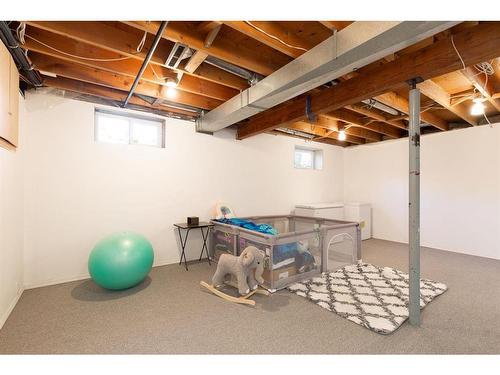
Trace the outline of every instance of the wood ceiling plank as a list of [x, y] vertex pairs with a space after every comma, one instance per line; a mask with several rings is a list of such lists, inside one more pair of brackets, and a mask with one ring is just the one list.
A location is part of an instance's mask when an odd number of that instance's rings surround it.
[[403, 131], [382, 122], [371, 122], [367, 123], [357, 114], [348, 110], [344, 109], [339, 109], [334, 111], [328, 112], [325, 116], [329, 117], [346, 122], [355, 126], [370, 130], [378, 133], [382, 134], [391, 138], [399, 138], [405, 135]]
[[[38, 43], [29, 38], [26, 38], [26, 44], [22, 47], [30, 50], [29, 55], [36, 54], [43, 54], [47, 60], [51, 61], [55, 58], [118, 74], [134, 78], [142, 63], [139, 60], [131, 59], [119, 61], [98, 61], [82, 60], [57, 52]], [[60, 50], [79, 56], [106, 58], [116, 58], [121, 56], [119, 54], [81, 43], [68, 38], [56, 35], [42, 35], [47, 32], [38, 33], [34, 30], [29, 29], [29, 35], [35, 35], [36, 39], [44, 43], [50, 41], [51, 45]], [[177, 88], [180, 90], [209, 97], [210, 98], [224, 101], [230, 99], [239, 92], [235, 89], [192, 75], [185, 75]], [[145, 71], [141, 79], [152, 83], [161, 84], [165, 84], [165, 80], [159, 79], [154, 74], [151, 65]], [[169, 69], [159, 66], [155, 66], [154, 71], [162, 78], [168, 78], [175, 79], [177, 74]], [[37, 61], [41, 60], [39, 57]]]
[[460, 104], [452, 105], [451, 100], [451, 95], [447, 92], [440, 86], [432, 80], [427, 80], [417, 85], [418, 87], [423, 95], [424, 95], [431, 99], [451, 112], [455, 114], [473, 126], [479, 125], [477, 121], [474, 117], [470, 115], [467, 109]]
[[[51, 77], [44, 77], [44, 85], [50, 87], [58, 88], [58, 89], [71, 91], [87, 95], [95, 96], [100, 98], [123, 102], [128, 94], [127, 92], [109, 88], [103, 86], [95, 85], [80, 81], [59, 77], [55, 78]], [[159, 109], [141, 99], [133, 96], [130, 100], [130, 104], [138, 105], [147, 108]], [[171, 112], [177, 113], [190, 116], [195, 117], [193, 113], [181, 109], [168, 107]]]
[[[202, 51], [197, 50], [191, 57], [184, 67], [185, 70], [192, 73], [201, 65], [208, 56], [208, 54]], [[220, 30], [222, 25], [218, 23], [210, 23], [214, 28], [207, 30], [207, 35], [204, 44], [205, 48], [210, 48], [217, 35]]]
[[363, 138], [367, 140], [374, 141], [381, 141], [383, 136], [379, 133], [368, 130], [364, 128], [356, 127], [352, 126], [347, 128], [345, 127], [345, 123], [336, 119], [322, 115], [319, 115], [316, 120], [314, 124], [315, 126], [324, 128], [330, 130], [338, 131], [339, 127], [344, 127], [345, 132], [347, 134]]
[[[315, 46], [302, 39], [284, 29], [274, 22], [266, 21], [251, 21], [250, 24], [245, 21], [224, 21], [224, 24], [272, 48], [293, 58], [297, 58], [305, 52]], [[282, 43], [278, 39], [283, 40], [286, 44]]]
[[[64, 77], [89, 83], [103, 86], [124, 91], [129, 91], [132, 85], [134, 78], [69, 62], [46, 57], [38, 54], [33, 54], [30, 58], [37, 69]], [[185, 92], [178, 90], [175, 98], [167, 97], [161, 90], [163, 86], [143, 81], [140, 81], [136, 89], [135, 93], [159, 98], [182, 104], [204, 109], [212, 109], [221, 104], [221, 101]]]
[[319, 21], [322, 25], [329, 29], [333, 31], [334, 30], [339, 31], [353, 23], [353, 21]]
[[[339, 139], [339, 135], [338, 131], [326, 129], [306, 122], [298, 122], [293, 124], [288, 125], [287, 128], [307, 133], [322, 137], [331, 138], [343, 142]], [[364, 138], [359, 137], [350, 135], [346, 133], [346, 137], [345, 141], [356, 144], [365, 144], [366, 142]]]
[[[54, 51], [46, 46], [48, 45], [66, 53], [79, 56], [85, 56], [91, 58], [105, 58], [132, 57], [127, 60], [105, 62], [107, 61], [94, 61], [78, 59], [79, 62], [106, 70], [124, 72], [130, 69], [135, 70], [129, 74], [136, 75], [139, 68], [142, 63], [142, 58], [138, 55], [131, 55], [126, 53], [127, 47], [121, 44], [120, 52], [115, 52], [119, 46], [115, 43], [114, 47], [110, 47], [100, 44], [100, 39], [96, 39], [87, 34], [84, 41], [81, 34], [77, 39], [47, 30], [38, 28], [32, 24], [27, 27], [25, 48], [46, 54], [50, 54], [62, 58], [68, 59], [68, 56]], [[246, 80], [220, 69], [204, 63], [193, 73], [186, 72], [192, 76], [237, 90], [245, 90], [248, 86]], [[159, 65], [158, 60], [154, 70], [160, 70], [160, 75], [175, 78], [175, 72], [168, 70], [162, 66], [164, 62], [162, 58]], [[147, 79], [151, 81], [157, 80], [146, 73]], [[45, 44], [45, 46], [30, 38], [30, 36]], [[235, 95], [237, 91], [232, 91], [230, 97]]]
[[357, 104], [353, 104], [345, 107], [345, 108], [358, 113], [366, 116], [378, 121], [384, 122], [388, 124], [404, 130], [408, 130], [406, 124], [401, 120], [396, 120], [392, 119], [388, 116], [383, 115], [378, 112], [369, 109], [361, 105]]
[[464, 77], [466, 77], [473, 85], [488, 101], [499, 113], [500, 111], [500, 102], [493, 97], [494, 91], [492, 83], [490, 78], [487, 82], [486, 77], [484, 73], [480, 73], [474, 68], [469, 67], [461, 71]]
[[[290, 58], [278, 52], [265, 54], [263, 53], [256, 53], [255, 49], [251, 46], [239, 43], [231, 38], [220, 36], [216, 39], [210, 48], [205, 48], [205, 36], [196, 28], [191, 27], [189, 24], [177, 21], [171, 21], [165, 31], [163, 37], [171, 41], [185, 44], [190, 47], [249, 70], [266, 76], [272, 73], [288, 63]], [[149, 23], [142, 21], [124, 21], [126, 24], [154, 34], [158, 27], [158, 22], [153, 22]]]
[[[316, 114], [324, 113], [380, 95], [389, 91], [393, 91], [405, 85], [406, 81], [419, 76], [424, 80], [460, 69], [463, 65], [454, 49], [450, 38], [446, 38], [420, 50], [405, 55], [393, 61], [371, 70], [370, 74], [362, 74], [317, 93], [311, 94], [311, 111]], [[454, 44], [460, 52], [466, 65], [472, 65], [482, 61], [488, 61], [500, 55], [500, 22], [485, 22], [454, 35]], [[279, 126], [280, 124], [301, 121], [305, 119], [305, 101], [296, 101], [292, 100], [274, 108], [240, 126], [238, 130], [238, 139], [243, 139]]]
[[[375, 99], [380, 102], [408, 115], [409, 111], [409, 103], [407, 99], [393, 92], [389, 92], [384, 94], [376, 96]], [[448, 123], [441, 118], [429, 112], [420, 112], [421, 120], [432, 125], [437, 128], [444, 131], [448, 130]]]

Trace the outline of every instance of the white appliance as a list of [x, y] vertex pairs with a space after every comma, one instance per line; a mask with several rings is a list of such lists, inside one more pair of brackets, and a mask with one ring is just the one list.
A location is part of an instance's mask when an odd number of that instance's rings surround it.
[[344, 220], [356, 222], [360, 223], [361, 235], [361, 239], [363, 240], [371, 238], [371, 204], [367, 203], [354, 202], [344, 203]]
[[319, 217], [328, 219], [339, 220], [344, 220], [344, 204], [340, 202], [336, 202], [332, 203], [323, 203], [307, 204], [295, 205], [295, 215], [302, 216], [315, 217]]

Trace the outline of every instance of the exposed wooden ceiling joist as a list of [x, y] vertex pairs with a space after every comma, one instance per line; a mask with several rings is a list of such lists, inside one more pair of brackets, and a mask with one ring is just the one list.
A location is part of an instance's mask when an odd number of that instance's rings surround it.
[[275, 22], [265, 21], [224, 21], [224, 24], [264, 44], [293, 58], [297, 58], [305, 52], [315, 46], [302, 39], [290, 33]]
[[500, 103], [497, 99], [493, 98], [493, 94], [494, 90], [490, 79], [488, 82], [485, 74], [479, 72], [472, 68], [469, 67], [464, 70], [461, 70], [461, 72], [473, 85], [488, 101], [497, 111], [500, 111]]
[[[65, 58], [70, 57], [46, 46], [50, 46], [71, 55], [88, 57], [88, 59], [78, 59], [78, 61], [87, 63], [103, 69], [113, 70], [114, 67], [121, 67], [133, 65], [140, 67], [144, 54], [130, 53], [131, 48], [126, 41], [120, 39], [120, 35], [123, 35], [124, 31], [114, 32], [115, 28], [105, 25], [101, 32], [112, 31], [108, 38], [97, 37], [95, 33], [85, 32], [78, 32], [77, 25], [72, 22], [64, 22], [62, 26], [59, 22], [28, 22], [27, 34], [25, 48], [39, 52]], [[235, 89], [242, 90], [248, 87], [248, 83], [243, 79], [216, 67], [203, 63], [194, 73], [186, 72], [190, 75]], [[158, 51], [152, 60], [152, 64], [156, 65], [156, 70], [164, 65], [166, 58], [158, 58]], [[89, 59], [115, 59], [129, 57], [130, 59], [118, 61], [97, 61]], [[132, 37], [127, 38], [138, 43], [137, 36]], [[35, 39], [46, 45], [40, 44], [31, 38]], [[167, 55], [171, 51], [162, 51]], [[87, 26], [80, 25], [84, 30]]]
[[[98, 85], [89, 84], [84, 82], [61, 77], [56, 78], [50, 77], [44, 77], [44, 84], [51, 87], [78, 93], [94, 96], [105, 99], [109, 99], [121, 102], [126, 98], [128, 92], [109, 88]], [[132, 97], [129, 103], [147, 108], [151, 108], [157, 110], [162, 108], [153, 106], [153, 105], [137, 97]], [[195, 117], [194, 113], [177, 108], [164, 106], [165, 108], [172, 112]]]
[[[375, 97], [376, 100], [401, 112], [408, 115], [409, 111], [409, 103], [407, 99], [400, 96], [393, 92], [387, 92], [389, 93], [382, 94]], [[430, 124], [440, 130], [448, 130], [448, 124], [446, 121], [430, 112], [421, 112], [421, 120]]]
[[460, 104], [453, 105], [451, 101], [451, 95], [435, 82], [429, 79], [417, 85], [419, 89], [420, 89], [421, 93], [431, 99], [451, 112], [455, 114], [468, 123], [473, 126], [475, 126], [478, 124], [476, 119], [470, 115], [468, 110]]
[[[208, 54], [202, 51], [198, 50], [190, 57], [184, 68], [188, 72], [193, 73], [203, 62], [208, 56]], [[205, 41], [204, 46], [209, 49], [215, 39], [222, 26], [222, 25], [218, 23], [214, 25], [212, 29], [207, 30], [207, 36], [205, 37]]]
[[[298, 122], [287, 126], [287, 128], [300, 131], [318, 136], [319, 137], [323, 137], [335, 139], [340, 141], [338, 131], [325, 129], [325, 128], [315, 126], [312, 124], [304, 122]], [[362, 144], [366, 143], [365, 139], [360, 137], [354, 136], [346, 133], [346, 137], [345, 141], [355, 144]]]
[[[37, 69], [64, 77], [121, 90], [129, 91], [135, 78], [118, 74], [85, 66], [51, 57], [44, 56], [39, 54], [31, 54], [31, 60]], [[189, 93], [184, 91], [178, 90], [175, 98], [169, 98], [162, 89], [164, 86], [143, 81], [140, 81], [136, 89], [136, 93], [168, 100], [174, 100], [178, 103], [204, 109], [211, 109], [216, 107], [222, 103], [222, 101], [195, 94]]]
[[394, 120], [387, 116], [375, 111], [376, 110], [371, 110], [362, 105], [357, 104], [353, 104], [345, 107], [345, 108], [358, 113], [366, 116], [375, 120], [383, 122], [401, 129], [406, 130], [407, 128], [406, 124], [401, 120]]
[[[244, 45], [238, 44], [233, 40], [219, 36], [209, 48], [205, 47], [205, 35], [196, 28], [190, 27], [187, 23], [171, 21], [164, 34], [164, 38], [176, 42], [183, 43], [192, 48], [249, 70], [264, 75], [269, 75], [290, 61], [289, 57], [277, 52], [268, 54], [258, 53]], [[158, 22], [131, 21], [127, 21], [126, 24], [144, 31], [154, 34], [158, 27]]]
[[337, 109], [339, 110], [332, 111], [323, 115], [325, 116], [346, 122], [353, 125], [379, 133], [391, 138], [401, 138], [405, 133], [401, 130], [385, 123], [381, 122], [367, 122], [362, 119], [359, 115], [355, 113], [345, 109]]
[[[453, 46], [450, 36], [418, 51], [406, 54], [391, 62], [375, 68], [367, 75], [360, 75], [318, 93], [311, 94], [311, 111], [316, 114], [325, 113], [403, 87], [407, 81], [413, 78], [420, 77], [425, 80], [457, 70], [462, 68], [462, 63]], [[500, 56], [500, 23], [490, 22], [485, 22], [454, 35], [454, 44], [459, 51], [464, 62], [468, 66]], [[256, 134], [270, 130], [283, 124], [305, 120], [305, 103], [301, 101], [292, 101], [278, 106], [240, 126], [238, 130], [238, 138], [243, 139]]]

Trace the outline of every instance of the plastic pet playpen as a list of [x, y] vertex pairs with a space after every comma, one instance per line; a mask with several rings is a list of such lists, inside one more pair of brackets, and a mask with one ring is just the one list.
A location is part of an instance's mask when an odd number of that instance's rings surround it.
[[296, 282], [313, 277], [321, 272], [331, 271], [345, 265], [357, 262], [361, 257], [361, 243], [359, 223], [319, 218], [290, 215], [279, 216], [258, 216], [242, 218], [258, 224], [268, 224], [277, 230], [278, 234], [272, 235], [246, 229], [238, 226], [212, 221], [214, 225], [211, 236], [210, 247], [211, 257], [217, 261], [221, 254], [227, 253], [238, 256], [248, 246], [254, 246], [266, 252], [265, 270], [263, 276], [265, 282], [263, 286], [272, 292]]

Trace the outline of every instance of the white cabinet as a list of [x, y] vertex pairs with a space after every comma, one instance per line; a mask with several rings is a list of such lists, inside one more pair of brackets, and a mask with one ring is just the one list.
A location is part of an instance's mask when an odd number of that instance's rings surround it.
[[304, 204], [295, 206], [295, 215], [302, 216], [314, 217], [330, 219], [337, 220], [343, 220], [344, 214], [344, 207], [343, 203], [317, 203], [313, 204]]
[[370, 204], [366, 203], [353, 202], [349, 202], [344, 204], [344, 219], [347, 221], [351, 221], [360, 223], [361, 235], [361, 239], [363, 240], [371, 238], [371, 208]]
[[19, 97], [19, 76], [16, 65], [6, 47], [0, 42], [0, 145], [18, 146], [18, 119]]

